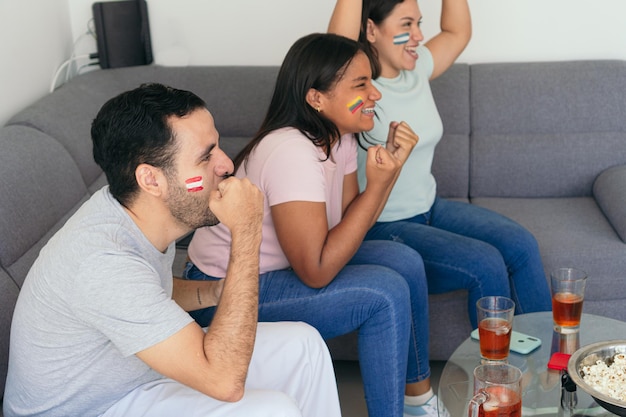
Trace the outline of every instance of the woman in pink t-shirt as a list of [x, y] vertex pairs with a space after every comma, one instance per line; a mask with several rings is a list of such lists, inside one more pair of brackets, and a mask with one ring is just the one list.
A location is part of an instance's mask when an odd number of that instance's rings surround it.
[[[423, 264], [416, 252], [399, 242], [362, 240], [380, 213], [405, 161], [419, 139], [406, 123], [390, 123], [388, 144], [368, 148], [366, 165], [367, 187], [359, 193], [356, 170], [356, 133], [373, 128], [374, 107], [381, 94], [372, 84], [370, 61], [358, 43], [338, 35], [314, 34], [298, 40], [289, 51], [281, 67], [267, 115], [258, 133], [235, 159], [236, 176], [249, 178], [266, 195], [260, 267], [259, 321], [304, 321], [316, 327], [325, 340], [359, 330], [359, 356], [369, 416], [402, 416], [406, 375], [424, 380], [429, 378], [427, 289]], [[230, 235], [225, 226], [197, 229], [189, 248], [190, 261], [184, 274], [187, 279], [220, 279], [226, 276]], [[214, 312], [214, 308], [192, 313], [200, 325], [208, 325]]]

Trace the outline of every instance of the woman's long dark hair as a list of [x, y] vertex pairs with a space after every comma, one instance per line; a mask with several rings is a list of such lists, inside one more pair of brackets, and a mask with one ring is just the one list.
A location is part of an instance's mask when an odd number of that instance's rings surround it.
[[312, 108], [306, 101], [306, 95], [311, 88], [324, 93], [330, 91], [343, 76], [346, 69], [356, 54], [364, 49], [359, 43], [339, 35], [315, 33], [305, 36], [296, 41], [286, 55], [278, 74], [272, 98], [266, 115], [258, 131], [253, 138], [239, 153], [234, 160], [235, 170], [245, 162], [252, 151], [264, 137], [274, 130], [286, 127], [292, 127], [297, 129], [317, 146], [323, 148], [328, 158], [330, 154], [332, 141], [340, 139], [340, 133], [336, 125], [321, 113]]
[[406, 0], [363, 0], [361, 23], [361, 26], [359, 36], [359, 41], [369, 57], [372, 69], [372, 79], [377, 79], [381, 73], [381, 66], [378, 57], [378, 53], [375, 47], [368, 42], [367, 37], [367, 25], [368, 19], [372, 20], [374, 24], [379, 25], [390, 15], [393, 10], [399, 3], [402, 3]]

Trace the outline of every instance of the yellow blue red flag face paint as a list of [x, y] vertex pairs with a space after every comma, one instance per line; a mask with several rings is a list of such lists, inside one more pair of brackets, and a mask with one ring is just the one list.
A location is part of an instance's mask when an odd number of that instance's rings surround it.
[[361, 96], [357, 96], [356, 98], [347, 104], [347, 107], [352, 114], [353, 114], [359, 110], [364, 104], [363, 100]]
[[186, 187], [188, 192], [197, 192], [203, 190], [203, 179], [201, 176], [198, 176], [187, 179], [185, 182]]
[[404, 44], [408, 43], [408, 42], [410, 38], [410, 34], [411, 33], [408, 32], [404, 33], [394, 36], [393, 41], [393, 43], [397, 45]]

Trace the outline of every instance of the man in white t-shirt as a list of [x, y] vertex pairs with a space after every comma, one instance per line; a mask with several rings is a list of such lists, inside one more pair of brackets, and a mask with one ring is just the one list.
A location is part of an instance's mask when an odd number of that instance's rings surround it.
[[[95, 193], [48, 242], [33, 265], [23, 285], [13, 317], [8, 375], [3, 405], [5, 416], [133, 416], [137, 415], [234, 416], [340, 416], [334, 371], [326, 346], [316, 330], [303, 323], [257, 323], [259, 254], [263, 208], [263, 194], [247, 180], [231, 177], [233, 163], [219, 147], [217, 130], [204, 102], [192, 93], [156, 84], [147, 84], [109, 100], [91, 125], [95, 159], [106, 174], [109, 185]], [[222, 222], [233, 235], [226, 279], [215, 282], [172, 279], [175, 240], [197, 228]], [[218, 305], [212, 325], [204, 331], [192, 320], [187, 311]]]

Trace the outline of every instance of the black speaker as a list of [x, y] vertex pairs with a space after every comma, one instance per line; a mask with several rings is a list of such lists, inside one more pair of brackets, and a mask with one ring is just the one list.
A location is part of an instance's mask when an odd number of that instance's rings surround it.
[[153, 62], [146, 0], [129, 0], [127, 1], [95, 2], [92, 7], [96, 33], [99, 64], [101, 68], [111, 68], [143, 65], [147, 65]]

